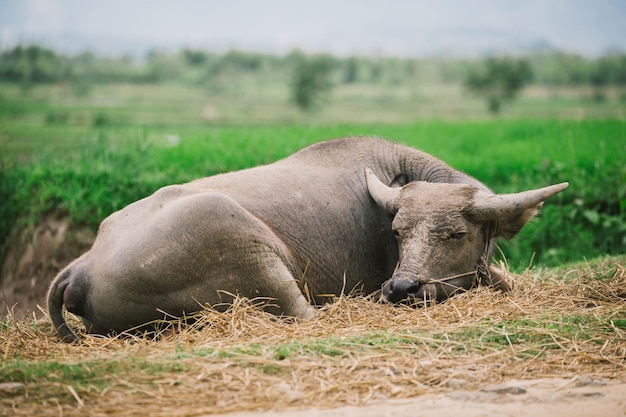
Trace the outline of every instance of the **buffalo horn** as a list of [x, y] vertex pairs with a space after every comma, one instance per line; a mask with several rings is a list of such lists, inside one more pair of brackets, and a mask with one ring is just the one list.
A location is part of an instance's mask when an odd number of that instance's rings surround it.
[[365, 168], [365, 172], [368, 190], [371, 196], [378, 205], [385, 209], [390, 213], [394, 213], [397, 212], [397, 208], [393, 201], [400, 195], [400, 188], [393, 188], [388, 186], [381, 182], [375, 174], [369, 168]]
[[477, 192], [474, 204], [469, 212], [479, 220], [486, 221], [490, 221], [505, 218], [511, 218], [519, 215], [525, 210], [536, 206], [548, 198], [562, 191], [568, 187], [569, 183], [565, 182], [534, 190], [530, 190], [512, 194], [491, 195], [483, 192]]

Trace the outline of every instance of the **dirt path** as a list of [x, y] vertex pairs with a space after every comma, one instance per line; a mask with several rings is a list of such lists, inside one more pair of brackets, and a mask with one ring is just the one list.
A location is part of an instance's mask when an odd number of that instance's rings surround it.
[[[314, 416], [333, 417], [351, 416], [368, 417], [403, 417], [407, 416], [468, 417], [506, 416], [515, 417], [588, 417], [592, 416], [605, 417], [626, 417], [626, 382], [613, 382], [585, 380], [543, 379], [531, 381], [512, 381], [503, 385], [487, 387], [477, 391], [455, 391], [442, 394], [421, 396], [417, 398], [379, 402], [359, 407], [352, 406], [330, 409], [317, 409], [295, 410], [261, 413], [265, 417], [310, 417]], [[246, 417], [259, 416], [258, 412], [224, 414], [228, 417]]]

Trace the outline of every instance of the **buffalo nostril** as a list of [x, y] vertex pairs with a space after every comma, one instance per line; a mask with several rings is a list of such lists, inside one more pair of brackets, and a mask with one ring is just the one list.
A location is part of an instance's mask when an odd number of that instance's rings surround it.
[[419, 290], [419, 284], [411, 281], [403, 280], [397, 280], [391, 282], [385, 295], [387, 299], [391, 302], [395, 303], [408, 298], [414, 298]]
[[418, 291], [419, 285], [413, 282], [402, 280], [393, 282], [392, 281], [391, 288], [392, 291], [401, 294], [408, 294], [406, 295], [414, 294]]

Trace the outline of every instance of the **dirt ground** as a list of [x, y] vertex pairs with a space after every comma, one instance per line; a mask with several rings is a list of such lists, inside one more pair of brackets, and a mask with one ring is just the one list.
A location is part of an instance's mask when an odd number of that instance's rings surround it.
[[49, 284], [58, 272], [65, 266], [89, 248], [95, 238], [95, 233], [86, 227], [78, 227], [74, 225], [61, 213], [52, 213], [47, 216], [37, 225], [32, 228], [27, 228], [19, 234], [15, 233], [9, 237], [10, 246], [0, 269], [0, 319], [4, 318], [10, 310], [14, 317], [21, 317], [32, 311], [38, 312], [37, 306], [46, 306], [46, 295]]
[[266, 417], [310, 417], [314, 416], [331, 417], [353, 416], [366, 417], [403, 417], [407, 416], [468, 417], [506, 416], [517, 417], [527, 416], [540, 417], [622, 417], [626, 416], [626, 381], [618, 382], [608, 382], [583, 378], [570, 380], [554, 378], [529, 381], [510, 381], [506, 384], [487, 387], [474, 391], [457, 390], [437, 395], [424, 395], [416, 398], [378, 402], [360, 407], [351, 406], [325, 409], [318, 408], [261, 413], [257, 412], [231, 413], [223, 415], [229, 417], [252, 417], [261, 414]]

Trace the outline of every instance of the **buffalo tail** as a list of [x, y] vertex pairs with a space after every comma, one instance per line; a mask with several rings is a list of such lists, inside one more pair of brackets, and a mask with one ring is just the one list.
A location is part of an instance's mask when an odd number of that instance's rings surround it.
[[72, 343], [81, 339], [69, 326], [67, 323], [63, 313], [64, 295], [66, 289], [68, 285], [70, 274], [69, 270], [66, 270], [58, 277], [53, 281], [48, 293], [48, 312], [53, 324], [64, 342]]

